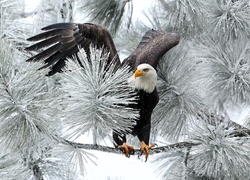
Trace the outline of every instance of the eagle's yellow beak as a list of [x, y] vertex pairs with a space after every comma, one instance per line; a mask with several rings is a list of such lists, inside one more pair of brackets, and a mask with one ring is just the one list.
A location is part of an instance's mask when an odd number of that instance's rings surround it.
[[134, 74], [134, 76], [135, 78], [139, 76], [142, 76], [144, 74], [141, 70], [137, 69]]

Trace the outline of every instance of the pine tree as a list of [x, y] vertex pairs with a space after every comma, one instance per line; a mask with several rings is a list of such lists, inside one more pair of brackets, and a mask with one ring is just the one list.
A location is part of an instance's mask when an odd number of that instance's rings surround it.
[[[45, 76], [48, 69], [36, 70], [43, 65], [39, 62], [29, 63], [25, 61], [30, 55], [23, 50], [27, 43], [26, 38], [38, 32], [41, 27], [55, 22], [85, 22], [90, 20], [108, 27], [114, 38], [121, 57], [128, 55], [137, 45], [145, 31], [152, 28], [178, 32], [182, 36], [180, 44], [166, 53], [158, 65], [158, 81], [157, 88], [160, 94], [160, 101], [155, 109], [153, 114], [151, 140], [158, 143], [159, 147], [152, 149], [152, 164], [156, 167], [155, 174], [161, 179], [249, 179], [250, 149], [249, 131], [250, 118], [232, 120], [230, 114], [240, 112], [242, 108], [249, 106], [250, 82], [250, 46], [249, 42], [250, 30], [250, 0], [158, 0], [152, 3], [152, 7], [145, 15], [149, 21], [150, 25], [137, 21], [133, 23], [133, 1], [118, 1], [110, 0], [100, 1], [92, 0], [85, 3], [77, 0], [43, 1], [33, 12], [25, 12], [24, 1], [0, 1], [1, 9], [0, 46], [0, 174], [2, 179], [37, 179], [41, 180], [50, 179], [83, 179], [89, 162], [97, 165], [98, 159], [94, 154], [94, 150], [117, 154], [121, 152], [112, 147], [110, 136], [113, 129], [119, 132], [128, 131], [135, 122], [131, 120], [139, 113], [122, 105], [135, 101], [136, 97], [131, 89], [123, 83], [131, 75], [126, 67], [114, 73], [105, 69], [105, 59], [109, 55], [91, 46], [92, 55], [89, 62], [83, 50], [78, 53], [82, 66], [75, 61], [69, 61], [63, 72], [51, 77]], [[92, 144], [88, 144], [80, 138], [88, 133], [92, 140]], [[27, 18], [35, 19], [34, 24], [28, 22]], [[139, 149], [134, 153], [140, 155]]]

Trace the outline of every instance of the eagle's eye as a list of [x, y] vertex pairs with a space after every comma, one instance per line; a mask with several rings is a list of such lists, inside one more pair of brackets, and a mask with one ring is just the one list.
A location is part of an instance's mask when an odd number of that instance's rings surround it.
[[149, 68], [147, 68], [143, 69], [144, 72], [148, 72], [149, 70]]

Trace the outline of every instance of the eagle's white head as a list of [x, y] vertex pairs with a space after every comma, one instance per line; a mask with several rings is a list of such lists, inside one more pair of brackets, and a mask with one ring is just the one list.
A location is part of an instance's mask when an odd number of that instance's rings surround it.
[[128, 80], [129, 85], [134, 88], [136, 89], [143, 90], [148, 93], [149, 93], [153, 92], [156, 86], [157, 79], [157, 75], [156, 70], [150, 65], [145, 63], [138, 65], [137, 69], [133, 75]]

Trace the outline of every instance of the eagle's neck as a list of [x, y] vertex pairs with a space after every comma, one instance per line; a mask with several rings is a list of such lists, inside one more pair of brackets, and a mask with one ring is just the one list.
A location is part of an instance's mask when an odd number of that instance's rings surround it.
[[157, 76], [141, 76], [136, 78], [133, 76], [131, 76], [128, 80], [129, 85], [134, 88], [139, 90], [143, 90], [148, 93], [152, 93], [154, 90], [156, 86], [157, 78]]

